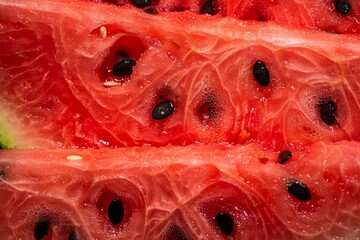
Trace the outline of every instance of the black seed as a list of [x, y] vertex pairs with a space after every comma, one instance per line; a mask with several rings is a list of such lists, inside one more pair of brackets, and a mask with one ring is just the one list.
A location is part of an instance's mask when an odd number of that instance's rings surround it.
[[221, 232], [226, 235], [231, 235], [233, 231], [234, 227], [234, 223], [232, 217], [226, 213], [223, 213], [221, 212], [217, 214], [215, 218], [216, 220], [216, 222]]
[[335, 0], [335, 7], [339, 13], [343, 14], [344, 15], [348, 14], [350, 12], [351, 8], [351, 7], [350, 3], [346, 0]]
[[270, 77], [269, 72], [265, 64], [261, 61], [257, 61], [253, 66], [253, 75], [256, 81], [262, 86], [268, 86], [270, 82]]
[[330, 100], [331, 101], [322, 102], [324, 103], [319, 104], [320, 109], [320, 113], [322, 121], [326, 124], [328, 125], [332, 125], [335, 121], [335, 116], [334, 116], [336, 109], [335, 103], [334, 102]]
[[118, 199], [114, 199], [109, 205], [108, 210], [108, 217], [110, 221], [113, 225], [116, 225], [120, 223], [123, 219], [124, 215], [124, 210], [122, 202]]
[[131, 0], [131, 1], [136, 7], [143, 8], [147, 7], [152, 5], [152, 4], [151, 0]]
[[166, 233], [165, 237], [161, 238], [164, 240], [187, 240], [187, 238], [185, 232], [177, 225], [174, 224], [170, 226]]
[[149, 14], [158, 14], [158, 11], [154, 8], [148, 8], [143, 11]]
[[121, 77], [126, 76], [132, 74], [133, 70], [132, 68], [136, 65], [136, 61], [131, 59], [123, 59], [115, 64], [112, 70], [113, 75]]
[[174, 104], [170, 101], [164, 101], [160, 103], [153, 109], [152, 113], [152, 117], [156, 120], [160, 120], [165, 118], [171, 115], [174, 110]]
[[211, 0], [209, 0], [205, 2], [202, 7], [200, 13], [202, 14], [206, 14], [215, 15], [216, 13], [215, 9], [214, 8], [213, 1]]
[[296, 198], [300, 200], [305, 201], [311, 200], [311, 195], [310, 191], [305, 184], [302, 183], [295, 179], [290, 179], [289, 184], [288, 182], [287, 188], [288, 192]]
[[50, 226], [50, 221], [47, 219], [40, 219], [36, 224], [34, 230], [34, 235], [35, 239], [39, 240], [45, 237], [48, 233]]
[[281, 152], [278, 157], [278, 161], [281, 165], [282, 164], [289, 160], [292, 156], [292, 152], [289, 150], [285, 150]]

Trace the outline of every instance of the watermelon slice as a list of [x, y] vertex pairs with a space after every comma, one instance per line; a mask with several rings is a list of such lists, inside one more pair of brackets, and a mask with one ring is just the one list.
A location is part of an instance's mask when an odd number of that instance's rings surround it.
[[0, 239], [30, 239], [29, 236], [48, 237], [54, 239], [356, 239], [360, 237], [360, 193], [359, 189], [360, 175], [360, 143], [342, 141], [338, 143], [328, 143], [320, 142], [313, 145], [306, 151], [292, 151], [292, 156], [285, 162], [279, 163], [279, 152], [263, 150], [256, 143], [244, 146], [220, 145], [179, 146], [158, 148], [150, 147], [130, 148], [111, 150], [4, 151], [0, 153], [1, 178], [0, 187]]
[[345, 33], [349, 34], [356, 33], [360, 33], [360, 2], [355, 0], [314, 0], [310, 2], [307, 0], [216, 0], [167, 0], [163, 1], [153, 0], [90, 0], [98, 3], [109, 4], [126, 7], [127, 8], [131, 6], [142, 9], [146, 12], [154, 14], [161, 12], [172, 11], [181, 11], [188, 10], [200, 14], [204, 14], [236, 17], [243, 20], [270, 21], [282, 24], [291, 25], [299, 27], [307, 27], [314, 28], [335, 33]]
[[289, 145], [307, 145], [322, 140], [336, 141], [345, 140], [359, 140], [360, 90], [357, 79], [360, 74], [360, 36], [339, 35], [313, 30], [276, 25], [272, 22], [243, 22], [217, 16], [199, 15], [191, 12], [150, 15], [139, 9], [82, 1], [78, 2], [46, 1], [36, 5], [23, 0], [10, 1], [0, 1], [0, 39], [3, 46], [0, 51], [0, 100], [2, 129], [0, 133], [1, 145], [8, 148], [45, 148], [74, 147], [89, 148], [150, 145], [163, 146], [168, 144], [183, 145], [194, 143], [244, 143], [257, 141], [269, 147], [279, 149]]

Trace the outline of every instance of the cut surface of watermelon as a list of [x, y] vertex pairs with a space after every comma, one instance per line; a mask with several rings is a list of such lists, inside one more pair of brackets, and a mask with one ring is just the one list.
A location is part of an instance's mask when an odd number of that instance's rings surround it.
[[[321, 140], [360, 140], [359, 126], [360, 104], [359, 90], [360, 60], [359, 35], [340, 35], [289, 26], [279, 26], [272, 22], [239, 21], [233, 18], [195, 14], [190, 12], [152, 15], [130, 7], [118, 7], [111, 4], [99, 4], [88, 1], [42, 1], [38, 4], [17, 0], [13, 1], [0, 1], [0, 40], [3, 47], [0, 51], [0, 91], [1, 123], [5, 123], [4, 131], [0, 131], [1, 145], [8, 148], [43, 148], [76, 147], [89, 148], [151, 145], [160, 146], [169, 144], [184, 145], [195, 143], [244, 143], [256, 141], [278, 150], [287, 145], [308, 145]], [[258, 81], [259, 75], [254, 75], [254, 64], [260, 60], [269, 73], [269, 84], [263, 87]]]
[[223, 145], [125, 148], [117, 150], [88, 150], [26, 151], [5, 150], [0, 153], [1, 180], [0, 185], [1, 214], [0, 221], [0, 239], [27, 239], [35, 234], [66, 240], [69, 235], [79, 239], [180, 239], [222, 239], [355, 239], [360, 237], [360, 221], [358, 213], [360, 209], [359, 175], [360, 143], [342, 141], [338, 143], [328, 143], [320, 142], [313, 145], [306, 151], [292, 151], [292, 156], [283, 164], [278, 163], [279, 152], [265, 151], [256, 143], [243, 146]]
[[[181, 11], [191, 11], [200, 14], [204, 14], [235, 17], [236, 19], [255, 21], [269, 21], [292, 26], [313, 28], [334, 33], [346, 34], [360, 33], [360, 3], [356, 0], [315, 0], [310, 2], [307, 0], [218, 0], [171, 0], [153, 1], [147, 0], [151, 5], [147, 6], [154, 15], [154, 8], [156, 12]], [[89, 0], [101, 4], [113, 4], [117, 6], [145, 8], [131, 1], [125, 0]]]

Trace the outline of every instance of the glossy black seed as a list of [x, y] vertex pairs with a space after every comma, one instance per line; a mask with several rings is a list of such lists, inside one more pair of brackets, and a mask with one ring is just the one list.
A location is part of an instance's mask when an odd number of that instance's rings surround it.
[[292, 156], [292, 152], [289, 150], [285, 150], [281, 152], [280, 153], [278, 157], [278, 161], [281, 165], [282, 164], [289, 160]]
[[152, 4], [151, 0], [131, 0], [131, 1], [136, 7], [143, 8], [147, 7], [152, 5]]
[[124, 59], [116, 63], [113, 67], [112, 71], [113, 75], [121, 77], [131, 75], [133, 71], [132, 67], [136, 65], [136, 61], [131, 59]]
[[344, 15], [348, 14], [350, 12], [351, 8], [351, 7], [350, 3], [346, 0], [335, 0], [335, 7], [338, 12]]
[[234, 223], [232, 217], [226, 213], [223, 213], [221, 212], [217, 214], [215, 218], [217, 224], [221, 232], [226, 235], [231, 235], [233, 231], [234, 227]]
[[216, 13], [213, 2], [212, 0], [209, 0], [205, 2], [202, 7], [200, 13], [202, 14], [206, 14], [215, 15]]
[[326, 124], [328, 125], [332, 125], [335, 121], [335, 117], [336, 107], [334, 102], [330, 100], [331, 101], [322, 102], [324, 103], [319, 104], [320, 109], [320, 113], [322, 121]]
[[269, 72], [264, 62], [260, 61], [258, 61], [254, 63], [253, 68], [253, 75], [256, 81], [262, 86], [268, 86], [270, 82], [270, 77]]
[[165, 236], [161, 239], [166, 240], [187, 240], [187, 237], [185, 233], [179, 226], [174, 224], [175, 225], [171, 225], [167, 231]]
[[153, 15], [158, 14], [158, 12], [155, 8], [148, 8], [143, 11], [149, 14], [155, 14]]
[[153, 119], [158, 120], [160, 120], [170, 116], [174, 110], [174, 104], [170, 101], [164, 101], [160, 103], [153, 109], [152, 114]]
[[124, 214], [124, 208], [122, 203], [121, 200], [117, 199], [115, 199], [109, 204], [108, 211], [108, 217], [110, 221], [113, 225], [117, 225], [118, 224], [123, 220]]
[[310, 191], [306, 185], [299, 181], [291, 178], [287, 186], [287, 189], [289, 193], [290, 194], [296, 198], [300, 200], [305, 201], [311, 200], [311, 195]]
[[35, 239], [39, 240], [45, 237], [48, 233], [50, 226], [50, 221], [47, 219], [40, 219], [36, 224], [34, 230], [34, 235]]

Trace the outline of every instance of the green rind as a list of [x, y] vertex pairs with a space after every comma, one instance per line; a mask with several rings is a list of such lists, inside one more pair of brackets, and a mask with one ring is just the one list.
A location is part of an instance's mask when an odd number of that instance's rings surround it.
[[[16, 148], [15, 144], [16, 142], [17, 136], [15, 128], [9, 124], [9, 120], [6, 118], [6, 114], [2, 113], [0, 113], [0, 144], [1, 148], [6, 149], [11, 149]], [[15, 130], [11, 132], [8, 130], [12, 129]]]

